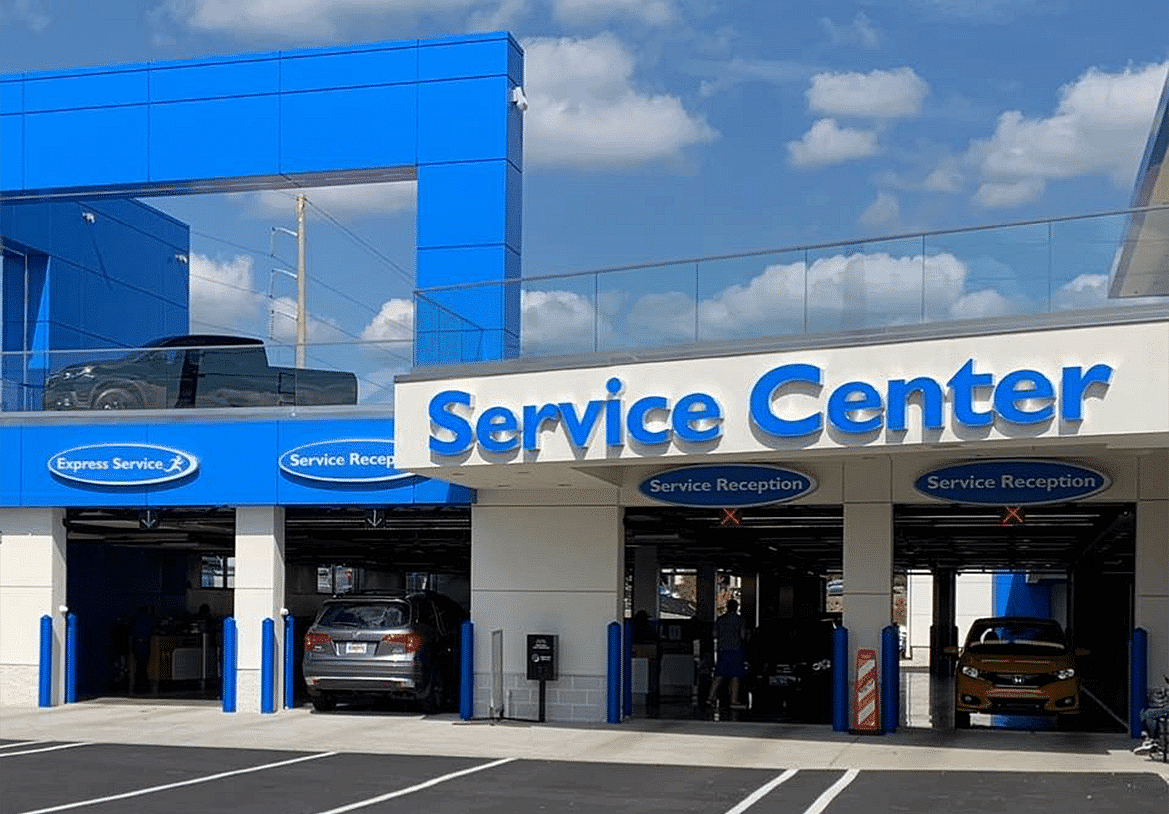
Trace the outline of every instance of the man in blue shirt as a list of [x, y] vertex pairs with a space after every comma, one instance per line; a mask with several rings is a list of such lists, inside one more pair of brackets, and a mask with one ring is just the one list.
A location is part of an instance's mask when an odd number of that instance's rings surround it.
[[717, 642], [717, 654], [715, 672], [709, 695], [708, 704], [713, 707], [717, 702], [717, 696], [723, 678], [730, 678], [729, 688], [731, 707], [739, 710], [744, 706], [738, 702], [739, 681], [745, 674], [745, 664], [743, 647], [746, 636], [745, 622], [737, 613], [739, 605], [733, 598], [727, 602], [725, 613], [718, 617], [714, 625], [714, 631]]

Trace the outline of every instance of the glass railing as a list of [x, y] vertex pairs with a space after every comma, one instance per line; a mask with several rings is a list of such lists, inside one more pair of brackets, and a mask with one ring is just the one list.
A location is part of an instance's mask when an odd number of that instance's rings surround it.
[[[411, 368], [412, 340], [307, 344], [299, 353], [295, 345], [231, 340], [239, 344], [191, 344], [198, 338], [179, 338], [144, 347], [3, 352], [0, 356], [0, 410], [7, 412], [222, 408], [326, 408], [349, 405], [365, 405], [389, 410], [393, 404], [393, 377]], [[303, 355], [303, 365], [297, 365], [298, 355]]]
[[[527, 358], [600, 353], [937, 324], [976, 319], [1047, 314], [1169, 302], [1168, 298], [1118, 299], [1109, 296], [1115, 266], [1126, 246], [1142, 248], [1127, 255], [1163, 265], [1169, 255], [1169, 204], [1141, 209], [808, 246], [519, 279], [502, 283], [460, 285], [416, 291], [414, 303], [419, 327], [415, 367], [469, 362], [485, 358]], [[1129, 275], [1148, 274], [1149, 269], [1128, 269]], [[1140, 229], [1134, 228], [1133, 213], [1140, 213]], [[518, 308], [519, 320], [504, 318]]]

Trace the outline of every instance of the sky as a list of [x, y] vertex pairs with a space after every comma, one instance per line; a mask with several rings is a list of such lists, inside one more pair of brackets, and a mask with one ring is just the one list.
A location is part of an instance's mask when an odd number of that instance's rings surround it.
[[[1169, 66], [1169, 3], [1157, 0], [918, 0], [792, 3], [774, 0], [313, 0], [0, 0], [0, 69], [2, 73], [509, 29], [526, 50], [523, 275], [535, 275], [1112, 210], [1129, 205], [1134, 178]], [[593, 281], [533, 283], [524, 300], [525, 351], [549, 352], [763, 335], [785, 330], [827, 330], [929, 318], [975, 317], [1101, 304], [1122, 220], [1114, 218], [1058, 226], [1050, 247], [1046, 227], [999, 232], [995, 250], [960, 235], [923, 248], [920, 239], [700, 266], [606, 277], [592, 292]], [[320, 366], [337, 365], [322, 343], [382, 342], [354, 363], [352, 346], [343, 352], [362, 377], [362, 400], [381, 401], [394, 374], [408, 367], [414, 239], [414, 187], [398, 184], [309, 191], [310, 334]], [[237, 331], [283, 343], [290, 339], [295, 241], [281, 231], [295, 227], [291, 194], [270, 192], [150, 200], [191, 225], [192, 330]], [[865, 317], [844, 316], [859, 300]]]

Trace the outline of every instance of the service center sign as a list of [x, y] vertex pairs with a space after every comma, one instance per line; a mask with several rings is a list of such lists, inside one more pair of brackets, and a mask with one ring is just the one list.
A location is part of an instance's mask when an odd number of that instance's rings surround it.
[[1103, 473], [1083, 466], [1050, 460], [1007, 459], [976, 461], [952, 465], [925, 473], [916, 480], [915, 487], [921, 493], [939, 499], [957, 503], [996, 505], [1034, 505], [1065, 502], [1083, 498], [1102, 492], [1111, 485], [1111, 478]]
[[192, 474], [198, 469], [198, 458], [185, 451], [154, 445], [129, 443], [125, 444], [100, 444], [77, 447], [54, 454], [47, 462], [48, 469], [55, 477], [76, 483], [105, 486], [138, 486], [164, 483], [179, 480]]
[[289, 475], [312, 480], [336, 483], [366, 483], [394, 481], [413, 477], [412, 473], [400, 471], [394, 467], [394, 447], [392, 439], [341, 439], [320, 441], [300, 446], [286, 452], [279, 459], [279, 468]]
[[648, 478], [639, 485], [640, 492], [650, 499], [681, 506], [734, 508], [766, 505], [793, 500], [811, 492], [817, 487], [812, 476], [778, 467], [762, 465], [711, 465], [686, 467], [667, 471]]

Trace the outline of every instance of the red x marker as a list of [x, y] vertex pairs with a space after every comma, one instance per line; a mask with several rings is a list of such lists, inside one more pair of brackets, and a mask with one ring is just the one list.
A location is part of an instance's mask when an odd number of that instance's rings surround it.
[[723, 515], [721, 525], [740, 525], [740, 519], [738, 516], [738, 509], [726, 509], [722, 509]]
[[1025, 524], [1025, 516], [1021, 506], [1009, 506], [1004, 508], [1001, 524], [1017, 523], [1021, 524]]

